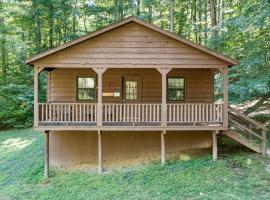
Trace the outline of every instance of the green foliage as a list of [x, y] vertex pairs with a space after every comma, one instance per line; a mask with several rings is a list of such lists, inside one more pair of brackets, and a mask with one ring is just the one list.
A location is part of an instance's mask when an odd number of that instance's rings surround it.
[[74, 199], [217, 199], [259, 199], [268, 199], [270, 192], [270, 180], [269, 171], [266, 169], [270, 162], [269, 158], [263, 158], [259, 155], [250, 153], [245, 149], [241, 149], [238, 145], [230, 143], [227, 139], [219, 142], [221, 148], [219, 160], [213, 162], [210, 155], [206, 155], [186, 161], [176, 161], [170, 162], [164, 166], [160, 165], [159, 160], [136, 169], [131, 169], [108, 171], [103, 175], [98, 175], [97, 171], [59, 171], [55, 169], [50, 171], [50, 180], [44, 180], [43, 168], [44, 144], [42, 133], [34, 131], [31, 129], [13, 130], [0, 132], [0, 192], [1, 200], [16, 199], [38, 200], [53, 199], [61, 199], [65, 200]]
[[33, 92], [32, 88], [30, 88], [24, 85], [17, 85], [11, 84], [9, 85], [0, 87], [0, 93], [2, 94], [0, 98], [0, 111], [1, 109], [0, 116], [0, 127], [15, 127], [19, 128], [23, 127], [28, 126], [32, 123], [31, 119], [33, 115], [33, 108], [32, 110], [33, 104]]
[[230, 100], [237, 103], [253, 99], [264, 96], [270, 96], [270, 51], [269, 53], [270, 45], [270, 2], [267, 0], [256, 0], [258, 1], [249, 0], [247, 1], [240, 1], [238, 5], [234, 8], [234, 12], [231, 18], [224, 22], [224, 26], [220, 27], [220, 33], [215, 40], [218, 44], [219, 50], [227, 55], [234, 57], [240, 61], [240, 64], [230, 70]]

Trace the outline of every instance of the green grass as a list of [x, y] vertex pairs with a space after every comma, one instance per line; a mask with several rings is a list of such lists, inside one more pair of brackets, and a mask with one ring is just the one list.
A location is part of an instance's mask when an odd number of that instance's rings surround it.
[[259, 155], [255, 154], [225, 140], [219, 141], [219, 149], [223, 149], [219, 154], [219, 160], [215, 162], [211, 161], [211, 155], [195, 158], [188, 161], [170, 162], [163, 167], [156, 161], [146, 166], [131, 170], [116, 170], [100, 176], [95, 172], [71, 171], [73, 172], [51, 170], [51, 177], [48, 181], [43, 178], [43, 135], [30, 129], [18, 130], [4, 131], [0, 132], [0, 200], [13, 199], [25, 199], [29, 200], [34, 199], [61, 199], [65, 200], [72, 199], [180, 199], [270, 199], [270, 173], [267, 169], [267, 166], [270, 170], [270, 162], [268, 158], [263, 158]]

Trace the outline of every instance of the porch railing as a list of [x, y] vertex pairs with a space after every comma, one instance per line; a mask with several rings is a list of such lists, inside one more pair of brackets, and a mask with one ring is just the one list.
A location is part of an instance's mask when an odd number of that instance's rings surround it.
[[167, 104], [167, 122], [170, 123], [222, 123], [223, 121], [223, 104], [205, 103], [184, 103], [180, 104]]
[[95, 103], [40, 103], [39, 106], [39, 122], [42, 123], [75, 123], [92, 122], [96, 122], [97, 116], [96, 118], [97, 113], [96, 108], [97, 110], [97, 107]]
[[[151, 104], [128, 104], [104, 103], [102, 106], [103, 113], [102, 114], [102, 126], [152, 126], [150, 125], [161, 126], [162, 112], [162, 104], [157, 103]], [[39, 125], [83, 125], [87, 126], [90, 125], [95, 126], [97, 121], [97, 110], [97, 104], [93, 103], [39, 103]], [[205, 103], [170, 103], [166, 105], [167, 107], [166, 122], [167, 126], [192, 126], [210, 124], [222, 124], [224, 117], [224, 108], [223, 104]]]
[[117, 122], [121, 123], [122, 122], [145, 123], [159, 123], [161, 120], [161, 104], [103, 104], [103, 122], [108, 123]]

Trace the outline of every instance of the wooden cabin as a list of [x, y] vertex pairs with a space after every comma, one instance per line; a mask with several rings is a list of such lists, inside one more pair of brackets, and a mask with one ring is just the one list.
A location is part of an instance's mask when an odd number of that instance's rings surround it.
[[[100, 173], [103, 169], [103, 162], [121, 159], [137, 158], [146, 154], [161, 154], [161, 163], [164, 164], [166, 159], [166, 152], [176, 152], [190, 149], [213, 148], [213, 159], [217, 159], [217, 142], [216, 135], [222, 131], [228, 131], [228, 68], [237, 64], [239, 62], [180, 37], [177, 35], [145, 22], [135, 17], [130, 17], [121, 21], [30, 58], [25, 62], [34, 67], [34, 129], [45, 131], [46, 139], [45, 175], [48, 176], [48, 166], [65, 167], [86, 163], [97, 163]], [[47, 103], [38, 103], [39, 74], [42, 70], [47, 72]], [[224, 94], [222, 102], [218, 103], [214, 102], [214, 76], [217, 72], [222, 74]]]

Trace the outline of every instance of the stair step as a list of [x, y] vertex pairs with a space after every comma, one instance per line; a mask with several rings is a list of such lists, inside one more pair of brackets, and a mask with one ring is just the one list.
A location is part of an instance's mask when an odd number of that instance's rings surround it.
[[242, 135], [241, 134], [234, 131], [229, 131], [225, 133], [226, 136], [241, 144], [254, 151], [258, 153], [262, 153], [261, 147], [258, 143], [257, 145], [254, 140], [246, 138]]

